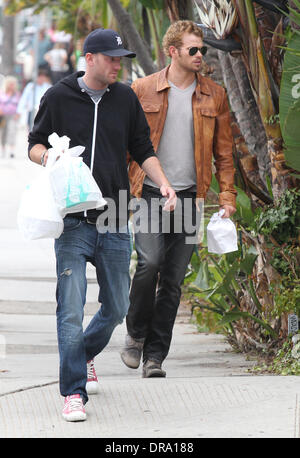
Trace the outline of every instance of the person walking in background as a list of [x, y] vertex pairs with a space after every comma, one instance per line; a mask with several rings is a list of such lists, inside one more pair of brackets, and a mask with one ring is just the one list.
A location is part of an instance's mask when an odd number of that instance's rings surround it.
[[66, 52], [67, 50], [67, 67], [66, 76], [73, 73], [75, 70], [72, 57], [74, 53], [74, 40], [72, 37], [67, 45]]
[[17, 117], [16, 113], [18, 104], [20, 98], [20, 94], [18, 90], [18, 82], [16, 77], [12, 76], [7, 76], [4, 81], [4, 89], [0, 93], [0, 114], [1, 120], [0, 129], [1, 139], [2, 153], [2, 157], [5, 157], [7, 153], [12, 159], [15, 154], [14, 150], [16, 141], [17, 121]]
[[68, 55], [64, 44], [57, 42], [52, 49], [45, 54], [44, 58], [48, 63], [50, 68], [51, 74], [51, 78], [53, 85], [59, 81], [66, 76], [67, 70], [68, 72], [68, 67], [67, 63]]
[[45, 58], [45, 54], [52, 49], [53, 45], [52, 41], [50, 39], [43, 28], [39, 31], [38, 46], [38, 51], [37, 62], [38, 68], [43, 68], [47, 70], [50, 70], [49, 64]]
[[[64, 230], [61, 236], [54, 241], [57, 265], [57, 325], [60, 362], [60, 392], [65, 398], [63, 417], [68, 421], [86, 420], [84, 405], [90, 393], [97, 391], [98, 382], [94, 367], [94, 357], [106, 347], [114, 329], [125, 317], [129, 304], [130, 235], [128, 229], [128, 215], [129, 185], [127, 167], [127, 151], [159, 187], [162, 195], [168, 197], [166, 208], [175, 204], [176, 196], [164, 174], [153, 150], [149, 135], [149, 128], [139, 101], [131, 88], [117, 81], [122, 56], [135, 57], [134, 53], [124, 49], [121, 38], [115, 31], [108, 29], [96, 29], [88, 35], [84, 43], [84, 52], [86, 63], [86, 72], [77, 72], [65, 78], [49, 89], [43, 97], [32, 130], [29, 135], [29, 156], [34, 162], [45, 165], [48, 158], [48, 136], [54, 131], [60, 136], [67, 135], [70, 139], [70, 147], [81, 145], [86, 147], [82, 155], [83, 160], [91, 169], [105, 199], [110, 199], [116, 204], [118, 218], [112, 226], [101, 232], [96, 223], [102, 212], [96, 209], [70, 215], [64, 217]], [[100, 290], [100, 309], [93, 318], [84, 332], [82, 327], [83, 313], [86, 297], [86, 262], [91, 262], [95, 267]], [[119, 190], [127, 195], [127, 203], [122, 209]]]
[[83, 54], [83, 50], [84, 38], [78, 38], [80, 39], [76, 40], [73, 53], [71, 57], [71, 61], [73, 65], [73, 69], [74, 68], [78, 71], [85, 71], [86, 67], [86, 64], [85, 59]]
[[17, 108], [17, 116], [19, 120], [22, 116], [25, 120], [29, 130], [31, 129], [35, 115], [39, 107], [40, 101], [45, 92], [52, 86], [48, 69], [40, 68], [35, 83], [32, 81], [27, 84], [24, 89], [20, 98]]
[[[232, 139], [229, 112], [225, 90], [208, 78], [203, 77], [200, 73], [202, 57], [207, 50], [203, 45], [203, 37], [201, 29], [192, 21], [177, 21], [170, 26], [163, 39], [164, 52], [171, 60], [171, 65], [159, 72], [134, 81], [132, 86], [140, 101], [149, 124], [154, 148], [170, 183], [177, 193], [178, 202], [182, 203], [182, 220], [187, 216], [193, 228], [196, 211], [196, 198], [204, 199], [210, 185], [212, 173], [212, 157], [215, 161], [216, 174], [220, 187], [219, 201], [221, 208], [225, 209], [224, 217], [229, 217], [235, 210], [234, 170], [232, 152]], [[162, 364], [168, 354], [171, 342], [173, 328], [181, 295], [181, 286], [195, 245], [187, 242], [185, 230], [179, 233], [174, 229], [175, 220], [169, 232], [149, 233], [135, 233], [135, 245], [138, 257], [138, 261], [130, 293], [130, 307], [126, 320], [128, 333], [121, 355], [123, 362], [130, 368], [137, 369], [143, 356], [143, 377], [165, 377], [166, 373], [162, 368]], [[152, 200], [157, 199], [157, 187], [150, 178], [145, 175], [136, 162], [130, 162], [129, 175], [132, 194], [137, 197], [143, 196], [150, 208]], [[192, 202], [190, 215], [186, 215], [185, 198]], [[148, 227], [152, 227], [154, 214], [149, 213]], [[160, 213], [159, 225], [162, 223], [163, 213]]]

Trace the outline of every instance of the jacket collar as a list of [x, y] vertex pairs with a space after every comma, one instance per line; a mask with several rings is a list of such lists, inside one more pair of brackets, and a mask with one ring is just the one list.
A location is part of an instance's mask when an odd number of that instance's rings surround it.
[[[159, 92], [170, 88], [169, 82], [167, 77], [170, 65], [169, 65], [163, 69], [159, 72], [158, 71], [157, 88], [157, 92]], [[197, 83], [196, 90], [196, 94], [197, 98], [200, 97], [200, 93], [206, 94], [207, 95], [211, 95], [211, 91], [205, 77], [198, 73], [196, 73]]]
[[169, 65], [163, 69], [159, 72], [158, 71], [157, 88], [157, 92], [163, 91], [164, 90], [170, 88], [170, 86], [168, 82], [167, 76], [170, 65]]

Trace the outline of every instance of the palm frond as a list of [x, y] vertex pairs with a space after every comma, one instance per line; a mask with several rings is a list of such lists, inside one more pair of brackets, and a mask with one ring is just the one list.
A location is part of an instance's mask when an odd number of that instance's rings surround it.
[[211, 29], [217, 39], [223, 39], [229, 36], [236, 24], [237, 18], [237, 12], [233, 3], [229, 0], [212, 0], [201, 0], [201, 5], [199, 6], [194, 0], [196, 8], [198, 12], [202, 24]]

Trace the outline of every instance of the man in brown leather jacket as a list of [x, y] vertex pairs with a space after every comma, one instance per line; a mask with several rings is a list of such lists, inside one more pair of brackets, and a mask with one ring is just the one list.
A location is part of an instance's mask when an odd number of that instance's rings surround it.
[[[194, 223], [197, 214], [196, 205], [197, 199], [204, 199], [210, 186], [212, 174], [212, 159], [216, 169], [216, 176], [220, 187], [219, 204], [225, 211], [223, 217], [230, 217], [235, 211], [234, 170], [232, 152], [232, 136], [230, 124], [230, 116], [225, 90], [210, 79], [200, 75], [202, 56], [207, 50], [203, 45], [201, 29], [191, 21], [178, 21], [170, 26], [163, 40], [164, 53], [171, 58], [171, 64], [161, 71], [135, 81], [132, 86], [140, 101], [150, 126], [152, 143], [167, 177], [177, 194], [177, 209], [181, 209], [180, 219], [189, 218]], [[159, 232], [148, 231], [146, 234], [135, 230], [135, 244], [138, 257], [138, 262], [130, 293], [130, 308], [126, 319], [128, 333], [121, 355], [123, 361], [129, 368], [138, 368], [143, 354], [143, 377], [164, 377], [166, 373], [161, 366], [169, 351], [173, 329], [181, 294], [181, 285], [194, 248], [193, 243], [187, 243], [185, 226], [179, 234], [176, 229], [176, 209], [172, 217], [168, 232], [162, 229], [165, 212], [155, 213], [151, 212], [151, 202], [159, 197], [159, 191], [156, 186], [145, 174], [136, 162], [131, 162], [129, 168], [131, 192], [135, 197], [142, 197], [149, 206], [148, 220], [149, 225], [155, 221], [159, 226]], [[188, 215], [184, 203], [188, 200], [192, 203], [192, 209]]]

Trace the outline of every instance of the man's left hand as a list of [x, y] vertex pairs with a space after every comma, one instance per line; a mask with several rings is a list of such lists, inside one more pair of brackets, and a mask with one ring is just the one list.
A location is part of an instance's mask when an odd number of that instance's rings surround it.
[[222, 206], [221, 205], [220, 210], [223, 209], [225, 210], [224, 215], [223, 213], [222, 218], [228, 218], [236, 212], [236, 208], [230, 205], [226, 205], [228, 204]]

